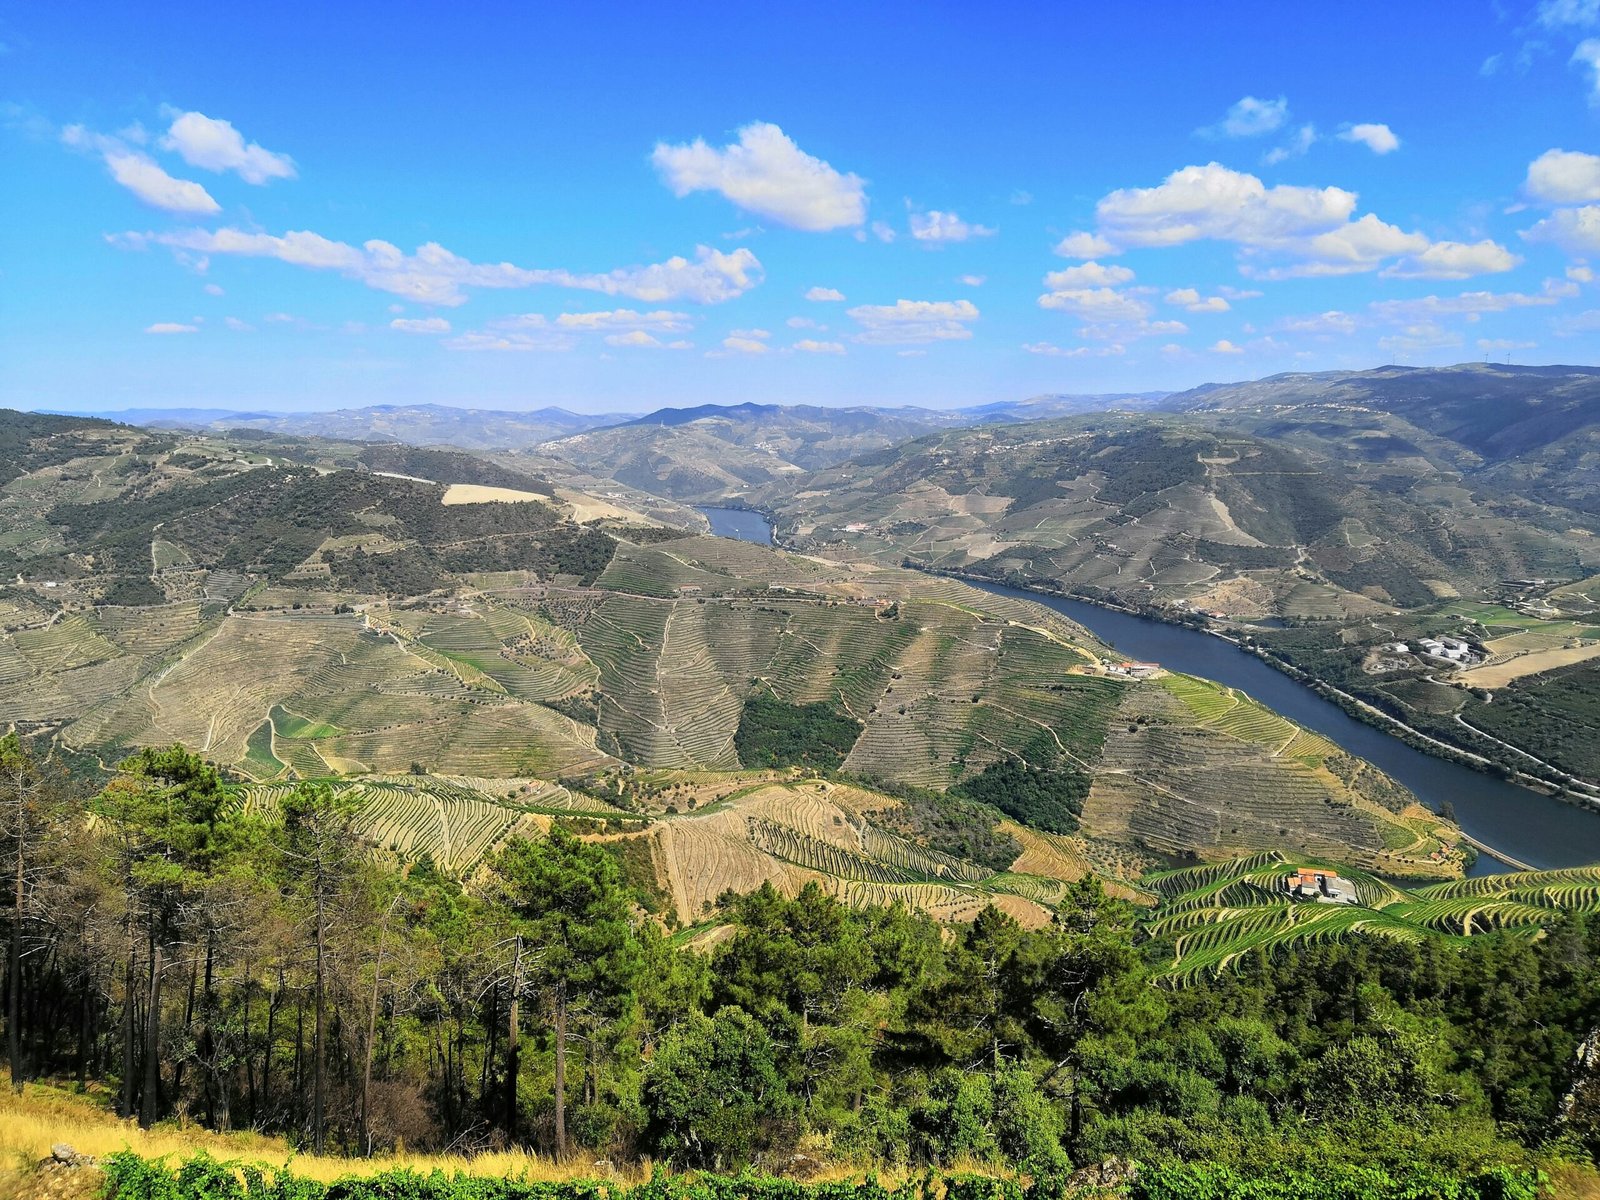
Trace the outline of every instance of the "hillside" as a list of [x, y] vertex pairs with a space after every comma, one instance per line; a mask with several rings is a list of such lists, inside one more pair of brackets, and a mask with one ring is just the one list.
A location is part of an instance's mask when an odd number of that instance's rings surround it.
[[820, 470], [939, 430], [1021, 422], [1080, 413], [1151, 408], [1162, 398], [1161, 392], [1148, 394], [1048, 395], [952, 410], [752, 404], [664, 409], [613, 427], [597, 429], [548, 442], [539, 450], [571, 463], [596, 476], [609, 477], [636, 488], [682, 501], [705, 503], [746, 496], [763, 488], [786, 489], [804, 472]]
[[1364, 616], [1480, 589], [1509, 576], [1572, 575], [1576, 561], [1600, 561], [1600, 546], [1573, 532], [1526, 500], [1475, 497], [1427, 463], [1409, 466], [1404, 484], [1351, 472], [1345, 463], [1277, 439], [1234, 431], [1220, 419], [1109, 415], [965, 430], [931, 436], [812, 475], [786, 496], [773, 489], [759, 498], [780, 517], [780, 529], [795, 546], [1044, 582], [1137, 605], [1178, 603], [1245, 616]]
[[[135, 746], [182, 742], [251, 781], [354, 777], [386, 781], [371, 800], [398, 803], [413, 770], [458, 780], [449, 797], [409, 801], [408, 834], [378, 839], [401, 849], [424, 837], [439, 860], [466, 869], [531, 815], [547, 817], [617, 788], [636, 771], [665, 772], [631, 810], [662, 822], [649, 854], [682, 920], [727, 888], [824, 876], [845, 894], [884, 896], [883, 886], [915, 885], [907, 901], [936, 912], [971, 912], [974, 885], [1037, 914], [1058, 880], [1094, 869], [1125, 879], [1160, 861], [1286, 847], [1406, 873], [1457, 873], [1453, 829], [1417, 811], [1393, 782], [1241, 696], [1181, 675], [1136, 682], [1103, 673], [1100, 646], [1082, 629], [1047, 610], [911, 571], [833, 562], [616, 519], [581, 526], [539, 491], [515, 503], [450, 503], [453, 488], [416, 479], [261, 462], [210, 440], [181, 443], [120, 427], [70, 424], [28, 441], [0, 504], [15, 537], [0, 598], [0, 717], [108, 765]], [[799, 803], [789, 767], [838, 772], [865, 789]], [[697, 796], [696, 811], [667, 811], [675, 793]]]
[[1570, 366], [1524, 367], [1476, 363], [1444, 368], [1385, 367], [1369, 371], [1279, 375], [1252, 382], [1205, 387], [1167, 397], [1161, 407], [1180, 412], [1217, 415], [1253, 433], [1319, 451], [1366, 472], [1381, 474], [1386, 465], [1403, 471], [1422, 461], [1439, 471], [1459, 473], [1465, 485], [1501, 490], [1541, 503], [1589, 514], [1600, 512], [1600, 456], [1595, 435], [1600, 424], [1600, 368]]
[[450, 446], [477, 451], [525, 448], [552, 438], [627, 419], [624, 414], [578, 414], [552, 407], [526, 411], [489, 410], [434, 404], [377, 406], [302, 413], [245, 412], [222, 409], [136, 409], [96, 414], [122, 423], [152, 428], [182, 429], [221, 433], [242, 430], [294, 436], [405, 443], [424, 446]]

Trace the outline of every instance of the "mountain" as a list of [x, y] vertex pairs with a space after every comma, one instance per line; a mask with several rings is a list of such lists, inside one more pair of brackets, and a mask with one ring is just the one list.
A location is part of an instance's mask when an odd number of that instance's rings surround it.
[[1149, 411], [1160, 407], [1170, 394], [1163, 392], [1076, 394], [1046, 394], [1018, 401], [1004, 401], [954, 410], [964, 419], [964, 423], [979, 424], [994, 422], [1021, 422], [1104, 411]]
[[1123, 405], [1146, 408], [1161, 400], [1164, 394], [1075, 396], [1051, 395], [956, 410], [756, 404], [714, 405], [663, 409], [613, 427], [594, 429], [548, 443], [540, 449], [597, 476], [608, 476], [626, 485], [685, 502], [708, 502], [745, 497], [762, 488], [785, 485], [807, 471], [815, 471], [943, 429], [1019, 421], [1071, 412], [1096, 412]]
[[1299, 448], [1291, 440], [1231, 431], [1234, 423], [1194, 417], [1105, 414], [1091, 418], [969, 429], [932, 435], [823, 471], [754, 498], [778, 515], [780, 530], [796, 548], [875, 557], [1040, 582], [1140, 605], [1180, 602], [1241, 615], [1368, 615], [1421, 604], [1508, 577], [1570, 575], [1578, 562], [1600, 562], [1600, 547], [1570, 529], [1572, 514], [1554, 516], [1525, 499], [1474, 494], [1423, 460], [1401, 474], [1363, 473], [1349, 463]]
[[[728, 540], [612, 520], [582, 525], [536, 494], [494, 504], [421, 480], [272, 460], [220, 440], [186, 439], [98, 423], [23, 417], [12, 431], [16, 476], [0, 497], [7, 530], [0, 590], [0, 718], [91, 762], [113, 762], [132, 748], [181, 741], [249, 781], [358, 776], [387, 845], [424, 841], [461, 871], [545, 807], [608, 810], [623, 792], [665, 827], [655, 869], [689, 921], [726, 888], [817, 880], [840, 895], [969, 914], [991, 895], [1034, 922], [1045, 920], [1058, 883], [1091, 869], [1127, 881], [1151, 865], [1283, 846], [1403, 874], [1452, 874], [1451, 831], [1383, 774], [1252, 702], [1204, 681], [1159, 672], [1137, 681], [1104, 670], [1105, 648], [1081, 628], [1044, 608], [911, 571], [831, 563]], [[805, 770], [841, 770], [853, 781], [837, 794], [802, 783]], [[413, 764], [450, 781], [417, 808]]]
[[367, 441], [390, 441], [421, 445], [446, 445], [475, 450], [522, 449], [551, 438], [623, 420], [626, 414], [576, 414], [554, 406], [528, 411], [485, 410], [434, 404], [386, 405], [308, 413], [267, 413], [206, 409], [136, 409], [96, 415], [143, 427], [221, 431], [245, 429], [281, 434]]
[[1473, 362], [1445, 368], [1384, 367], [1369, 371], [1279, 375], [1252, 382], [1208, 386], [1166, 397], [1161, 407], [1176, 412], [1215, 416], [1264, 437], [1280, 438], [1370, 470], [1389, 462], [1421, 459], [1439, 471], [1458, 472], [1467, 480], [1510, 492], [1538, 502], [1594, 515], [1600, 514], [1600, 368], [1575, 366], [1522, 367]]

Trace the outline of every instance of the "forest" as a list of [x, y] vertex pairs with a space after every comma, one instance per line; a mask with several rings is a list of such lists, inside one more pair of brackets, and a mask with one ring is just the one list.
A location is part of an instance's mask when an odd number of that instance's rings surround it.
[[243, 807], [213, 767], [180, 746], [138, 751], [102, 786], [35, 759], [14, 737], [0, 743], [0, 842], [5, 854], [5, 1051], [14, 1084], [45, 1077], [101, 1095], [145, 1126], [178, 1116], [210, 1128], [273, 1131], [310, 1150], [379, 1156], [400, 1146], [469, 1152], [507, 1146], [725, 1171], [817, 1160], [871, 1170], [987, 1167], [1057, 1181], [1074, 1167], [1125, 1158], [1163, 1170], [1344, 1172], [1431, 1172], [1453, 1179], [1600, 1154], [1600, 918], [1553, 914], [1542, 937], [1403, 943], [1353, 935], [1248, 955], [1232, 971], [1175, 988], [1153, 984], [1170, 948], [1146, 933], [1140, 912], [1088, 878], [1070, 888], [1050, 926], [1030, 931], [994, 908], [950, 930], [899, 908], [849, 908], [812, 886], [789, 898], [770, 887], [721, 900], [716, 939], [698, 929], [668, 937], [602, 843], [556, 827], [546, 839], [513, 841], [465, 880], [360, 843], [340, 792], [300, 782], [272, 813]]

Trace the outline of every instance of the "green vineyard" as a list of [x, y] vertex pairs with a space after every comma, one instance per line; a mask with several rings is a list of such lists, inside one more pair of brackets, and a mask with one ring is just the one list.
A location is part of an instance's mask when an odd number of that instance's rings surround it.
[[1284, 883], [1303, 866], [1334, 872], [1323, 864], [1293, 862], [1274, 851], [1223, 862], [1151, 875], [1140, 881], [1162, 899], [1144, 925], [1145, 933], [1154, 942], [1170, 948], [1170, 958], [1159, 979], [1174, 986], [1226, 972], [1251, 953], [1357, 933], [1412, 942], [1435, 936], [1452, 943], [1491, 933], [1534, 938], [1563, 912], [1600, 912], [1600, 867], [1493, 875], [1407, 890], [1364, 872], [1336, 868], [1341, 884], [1354, 893], [1349, 904], [1291, 898]]

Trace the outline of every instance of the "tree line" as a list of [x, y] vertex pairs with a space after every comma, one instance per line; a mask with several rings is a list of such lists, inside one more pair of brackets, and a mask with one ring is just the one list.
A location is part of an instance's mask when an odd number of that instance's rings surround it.
[[5, 1048], [14, 1087], [41, 1076], [74, 1082], [147, 1125], [168, 1118], [281, 1133], [309, 1149], [353, 1154], [525, 1145], [556, 1156], [653, 1157], [687, 1167], [798, 1169], [805, 1161], [941, 1167], [957, 1161], [1001, 1164], [1044, 1178], [1111, 1157], [1174, 1163], [1415, 1166], [1468, 1173], [1552, 1150], [1588, 1158], [1600, 1151], [1600, 918], [1556, 917], [1543, 938], [1402, 944], [1362, 937], [1245, 957], [1228, 976], [1173, 992], [1154, 985], [1154, 969], [1171, 951], [1141, 934], [1138, 912], [1089, 879], [1073, 886], [1049, 927], [1027, 930], [995, 907], [952, 929], [900, 907], [848, 908], [812, 885], [789, 897], [770, 887], [723, 899], [716, 926], [669, 936], [632, 893], [605, 836], [514, 840], [465, 880], [367, 845], [347, 796], [315, 781], [296, 784], [273, 813], [245, 809], [214, 768], [180, 746], [139, 750], [107, 782], [90, 784], [34, 757], [13, 737], [0, 742], [0, 846], [4, 846]]

